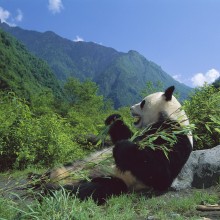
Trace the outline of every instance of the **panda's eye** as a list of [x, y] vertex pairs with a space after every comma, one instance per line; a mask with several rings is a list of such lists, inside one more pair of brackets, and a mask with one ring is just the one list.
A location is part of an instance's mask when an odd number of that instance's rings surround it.
[[145, 104], [145, 100], [143, 100], [140, 105], [140, 106], [142, 110]]

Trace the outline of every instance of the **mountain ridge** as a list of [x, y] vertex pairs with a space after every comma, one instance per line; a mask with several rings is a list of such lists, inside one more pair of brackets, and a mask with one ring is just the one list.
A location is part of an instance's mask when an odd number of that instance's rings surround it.
[[151, 61], [147, 60], [144, 56], [133, 50], [128, 51], [128, 53], [120, 52], [110, 47], [106, 47], [92, 42], [75, 42], [62, 37], [51, 31], [47, 31], [43, 33], [33, 31], [25, 30], [19, 27], [11, 27], [4, 23], [0, 23], [0, 28], [11, 34], [19, 40], [33, 53], [37, 56], [45, 60], [51, 68], [56, 76], [61, 82], [65, 82], [70, 77], [75, 77], [81, 80], [90, 79], [98, 84], [100, 89], [100, 93], [104, 95], [104, 97], [112, 99], [116, 108], [127, 105], [130, 105], [141, 100], [141, 91], [145, 88], [147, 81], [151, 81], [155, 87], [159, 81], [162, 82], [164, 88], [171, 85], [175, 85], [181, 100], [185, 99], [191, 90], [189, 87], [176, 81], [158, 65]]

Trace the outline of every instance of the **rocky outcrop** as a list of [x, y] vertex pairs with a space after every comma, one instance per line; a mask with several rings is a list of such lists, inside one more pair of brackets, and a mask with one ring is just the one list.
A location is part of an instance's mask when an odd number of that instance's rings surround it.
[[178, 176], [174, 181], [171, 187], [172, 188], [176, 190], [184, 189], [192, 187], [197, 188], [207, 188], [217, 184], [218, 183], [220, 183], [220, 145], [217, 146], [211, 149], [201, 150], [197, 150], [192, 152], [187, 162]]

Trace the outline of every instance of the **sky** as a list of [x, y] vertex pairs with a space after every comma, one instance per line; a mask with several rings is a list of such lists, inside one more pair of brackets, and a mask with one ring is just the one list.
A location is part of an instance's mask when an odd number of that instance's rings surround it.
[[175, 79], [191, 87], [202, 86], [204, 82], [211, 83], [220, 76], [220, 0], [0, 0], [0, 20], [12, 26], [18, 26], [24, 29], [33, 30], [44, 32], [50, 30], [65, 38], [75, 41], [95, 42], [104, 46], [110, 47], [122, 52], [127, 52], [130, 50], [136, 50], [147, 59], [154, 62]]

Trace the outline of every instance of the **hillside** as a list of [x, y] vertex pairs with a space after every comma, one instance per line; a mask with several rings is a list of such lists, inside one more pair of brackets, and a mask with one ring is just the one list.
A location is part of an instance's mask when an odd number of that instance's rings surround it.
[[[100, 86], [101, 90], [105, 94], [109, 94], [109, 97], [115, 100], [116, 106], [125, 105], [129, 103], [134, 103], [141, 100], [140, 94], [142, 90], [146, 87], [146, 82], [151, 81], [157, 87], [158, 82], [162, 82], [165, 89], [171, 85], [175, 85], [179, 94], [181, 100], [186, 99], [189, 92], [191, 91], [190, 88], [176, 81], [170, 76], [162, 70], [159, 66], [154, 63], [149, 61], [144, 57], [135, 51], [130, 51], [127, 53], [122, 55], [116, 59], [114, 63], [110, 66], [102, 73], [101, 77], [96, 77], [95, 80]], [[124, 96], [124, 99], [120, 98]]]
[[60, 86], [57, 80], [45, 61], [42, 60], [34, 56], [27, 51], [24, 46], [15, 39], [4, 32], [5, 31], [0, 30], [0, 90], [6, 90], [13, 91], [20, 96], [28, 100], [31, 100], [32, 95], [48, 90], [52, 90], [53, 94], [57, 97], [62, 97], [62, 91]]
[[76, 77], [82, 80], [88, 78], [95, 82], [99, 85], [100, 91], [106, 98], [111, 98], [114, 102], [115, 108], [126, 105], [130, 105], [141, 100], [140, 92], [145, 88], [147, 81], [151, 81], [155, 86], [158, 82], [162, 82], [164, 87], [175, 85], [177, 91], [180, 95], [181, 100], [185, 99], [191, 90], [190, 88], [178, 82], [161, 69], [161, 67], [150, 61], [135, 51], [130, 51], [126, 53], [119, 52], [112, 48], [106, 47], [90, 42], [74, 42], [61, 37], [50, 31], [43, 33], [32, 31], [24, 30], [18, 27], [11, 27], [4, 23], [0, 23], [0, 28], [13, 35], [19, 40], [33, 53], [46, 61], [52, 69], [59, 80], [64, 81], [69, 77]]

